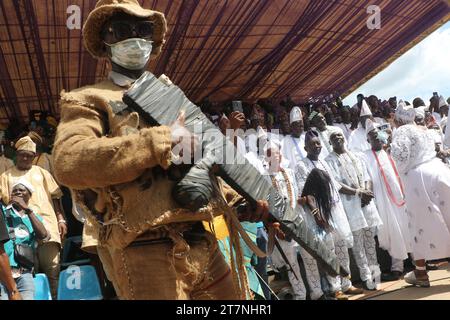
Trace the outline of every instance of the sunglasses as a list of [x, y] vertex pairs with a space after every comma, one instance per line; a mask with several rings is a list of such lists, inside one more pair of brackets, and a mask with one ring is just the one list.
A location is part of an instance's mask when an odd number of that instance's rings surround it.
[[110, 27], [108, 29], [109, 32], [114, 34], [115, 38], [119, 41], [122, 41], [131, 38], [135, 37], [134, 33], [140, 38], [148, 38], [152, 37], [154, 28], [154, 24], [149, 21], [140, 21], [133, 24], [129, 22], [116, 21], [111, 23]]

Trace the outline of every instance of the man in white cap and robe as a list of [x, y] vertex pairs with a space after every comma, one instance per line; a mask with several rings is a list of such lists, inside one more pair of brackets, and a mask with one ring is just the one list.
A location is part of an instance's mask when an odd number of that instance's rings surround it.
[[347, 150], [344, 136], [339, 133], [333, 133], [330, 138], [334, 151], [328, 156], [326, 160], [334, 174], [334, 178], [341, 184], [342, 188], [339, 190], [344, 208], [353, 234], [354, 244], [352, 251], [363, 285], [366, 290], [375, 290], [379, 282], [381, 273], [377, 259], [375, 238], [377, 229], [382, 223], [381, 219], [373, 199], [372, 182], [367, 172], [366, 166], [359, 156]]
[[65, 219], [60, 201], [62, 196], [62, 192], [52, 175], [44, 169], [32, 164], [36, 154], [36, 145], [29, 136], [25, 136], [17, 141], [15, 145], [17, 152], [17, 162], [15, 166], [3, 173], [0, 177], [0, 182], [1, 198], [4, 203], [9, 203], [11, 191], [14, 184], [21, 179], [25, 179], [31, 183], [35, 192], [33, 192], [29, 203], [30, 207], [41, 215], [44, 221], [44, 225], [50, 234], [50, 239], [44, 243], [40, 244], [37, 249], [39, 264], [39, 271], [45, 273], [49, 279], [52, 295], [55, 299], [57, 291], [60, 266], [59, 268], [61, 243], [67, 233], [67, 223]]
[[367, 119], [371, 119], [373, 116], [371, 111], [368, 105], [365, 100], [363, 100], [359, 118], [360, 122], [358, 128], [353, 131], [350, 135], [348, 143], [348, 149], [355, 153], [362, 153], [370, 149], [370, 145], [367, 140], [366, 129], [365, 129]]
[[283, 157], [289, 161], [289, 168], [294, 171], [296, 167], [299, 162], [306, 157], [305, 144], [305, 138], [303, 116], [301, 110], [297, 105], [291, 110], [290, 117], [291, 134], [285, 137], [282, 142], [282, 146], [281, 150]]
[[[388, 252], [392, 259], [391, 272], [386, 274], [382, 274], [381, 280], [390, 281], [401, 279], [404, 269], [403, 261], [408, 258], [408, 253], [411, 252], [410, 235], [408, 224], [409, 221], [406, 208], [403, 183], [399, 175], [395, 164], [391, 157], [383, 148], [387, 141], [387, 133], [378, 129], [379, 125], [368, 119], [366, 125], [367, 137], [372, 149], [363, 152], [366, 165], [373, 184], [373, 193], [375, 197], [375, 202], [383, 224], [378, 227], [378, 239], [380, 247]], [[409, 120], [414, 121], [415, 113], [413, 109]]]

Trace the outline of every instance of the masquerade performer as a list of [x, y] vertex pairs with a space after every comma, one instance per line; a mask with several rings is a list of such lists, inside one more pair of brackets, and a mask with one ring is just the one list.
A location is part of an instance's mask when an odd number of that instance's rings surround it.
[[[210, 180], [218, 190], [217, 195], [205, 209], [195, 212], [179, 207], [171, 193], [176, 182], [170, 179], [167, 171], [172, 161], [181, 154], [172, 154], [172, 147], [181, 146], [180, 150], [195, 150], [197, 144], [196, 137], [185, 128], [183, 115], [171, 126], [148, 127], [137, 113], [123, 107], [123, 94], [146, 70], [151, 60], [158, 56], [164, 43], [167, 29], [166, 19], [162, 13], [142, 8], [137, 0], [100, 0], [87, 19], [83, 29], [84, 45], [95, 58], [108, 58], [113, 67], [106, 81], [61, 94], [61, 120], [57, 133], [54, 150], [54, 170], [59, 181], [72, 189], [78, 203], [84, 208], [98, 242], [97, 250], [107, 275], [114, 285], [120, 299], [247, 299], [249, 291], [245, 278], [245, 268], [242, 260], [237, 262], [236, 268], [230, 268], [218, 248], [215, 236], [203, 227], [202, 221], [211, 221], [214, 216], [220, 215], [242, 200], [238, 194], [223, 184], [213, 175]], [[249, 221], [260, 220], [267, 216], [267, 202], [259, 201], [256, 209], [248, 210]], [[228, 205], [217, 208], [217, 204], [226, 201]], [[236, 255], [239, 261], [243, 255]]]

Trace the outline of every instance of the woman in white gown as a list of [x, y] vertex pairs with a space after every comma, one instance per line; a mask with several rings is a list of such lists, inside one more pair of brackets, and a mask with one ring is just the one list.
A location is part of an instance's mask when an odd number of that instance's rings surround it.
[[437, 158], [433, 138], [427, 128], [409, 124], [396, 129], [391, 147], [391, 152], [405, 185], [405, 200], [407, 204], [411, 235], [412, 251], [416, 266], [416, 270], [405, 276], [405, 282], [423, 287], [429, 287], [430, 285], [426, 269], [425, 261], [450, 257], [450, 168]]

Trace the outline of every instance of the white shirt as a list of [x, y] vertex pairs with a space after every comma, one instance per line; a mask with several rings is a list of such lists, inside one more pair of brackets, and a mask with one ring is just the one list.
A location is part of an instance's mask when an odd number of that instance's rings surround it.
[[296, 138], [290, 135], [287, 136], [283, 139], [281, 151], [283, 158], [289, 161], [289, 168], [294, 171], [299, 162], [306, 157], [307, 154], [305, 148], [305, 133], [302, 133], [300, 138]]

